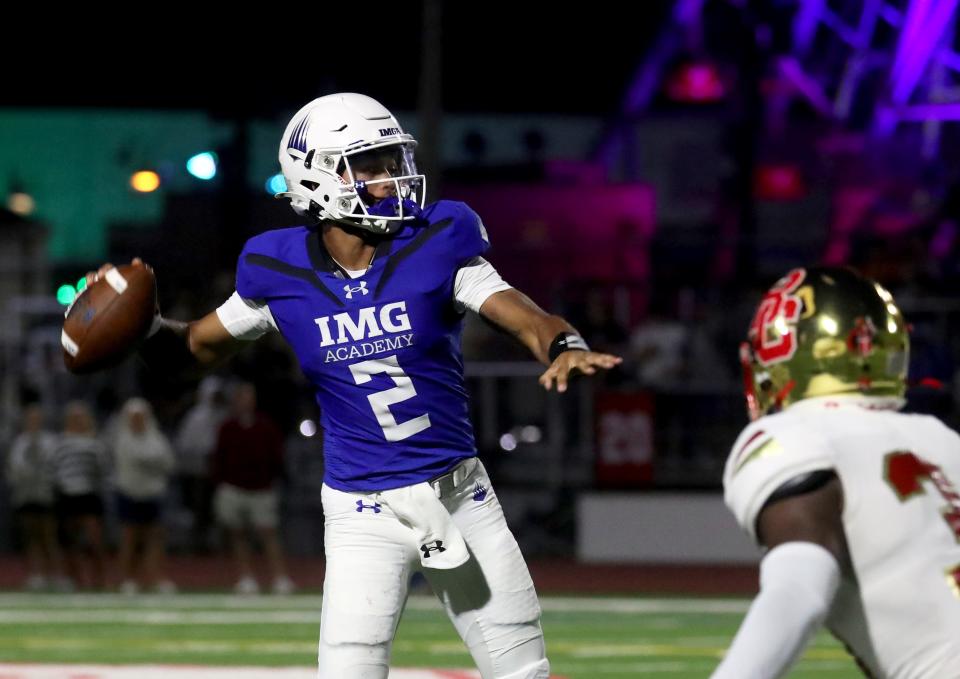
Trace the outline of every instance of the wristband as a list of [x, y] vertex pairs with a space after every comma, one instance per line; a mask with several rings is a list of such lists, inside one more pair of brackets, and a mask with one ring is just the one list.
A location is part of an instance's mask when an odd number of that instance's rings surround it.
[[567, 351], [589, 351], [589, 347], [585, 341], [581, 336], [574, 333], [566, 332], [560, 332], [551, 343], [548, 353], [551, 362], [555, 361], [560, 354]]

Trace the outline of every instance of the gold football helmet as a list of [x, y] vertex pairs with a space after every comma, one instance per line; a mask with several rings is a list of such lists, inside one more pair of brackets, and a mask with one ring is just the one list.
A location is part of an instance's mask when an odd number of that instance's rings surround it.
[[812, 267], [792, 270], [777, 282], [762, 299], [749, 328], [747, 341], [741, 345], [740, 353], [748, 411], [752, 419], [783, 409], [802, 399], [833, 394], [858, 394], [902, 399], [905, 393], [909, 350], [908, 330], [902, 315], [889, 292], [878, 284], [847, 268]]

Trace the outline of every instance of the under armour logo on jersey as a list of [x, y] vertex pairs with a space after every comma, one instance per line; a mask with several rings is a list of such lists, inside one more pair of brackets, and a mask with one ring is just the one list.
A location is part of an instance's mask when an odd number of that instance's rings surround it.
[[348, 284], [344, 286], [344, 290], [346, 294], [347, 299], [352, 299], [353, 293], [360, 293], [365, 296], [369, 293], [366, 281], [361, 281], [357, 287], [352, 287]]
[[476, 502], [482, 502], [486, 498], [488, 491], [482, 484], [478, 481], [473, 491], [473, 500]]
[[430, 552], [436, 551], [441, 553], [446, 551], [446, 548], [442, 546], [443, 540], [435, 540], [432, 544], [428, 543], [421, 545], [420, 548], [423, 553], [423, 558], [428, 558], [431, 556]]
[[356, 500], [357, 508], [356, 512], [362, 513], [364, 509], [368, 509], [372, 510], [376, 514], [381, 513], [381, 503], [375, 503], [371, 505], [364, 504], [362, 500]]

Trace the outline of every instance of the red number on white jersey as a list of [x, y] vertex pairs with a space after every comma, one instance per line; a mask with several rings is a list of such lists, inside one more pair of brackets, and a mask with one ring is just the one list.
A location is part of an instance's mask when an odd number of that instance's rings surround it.
[[939, 466], [930, 463], [910, 451], [895, 451], [886, 455], [884, 460], [886, 480], [901, 501], [907, 501], [912, 498], [926, 493], [922, 483], [926, 480], [931, 482], [948, 504], [942, 512], [943, 517], [960, 543], [960, 493], [954, 485], [944, 474]]

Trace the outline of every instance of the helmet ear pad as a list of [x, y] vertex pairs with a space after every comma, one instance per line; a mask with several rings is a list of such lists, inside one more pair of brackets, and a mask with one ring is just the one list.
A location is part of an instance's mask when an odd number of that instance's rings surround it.
[[292, 192], [285, 195], [289, 198], [291, 208], [299, 215], [304, 216], [308, 215], [310, 207], [310, 201], [304, 196]]
[[[290, 206], [296, 214], [302, 217], [309, 217], [319, 222], [322, 218], [323, 207], [314, 200], [295, 192], [286, 192], [281, 196], [289, 198]], [[277, 197], [281, 197], [280, 193]]]

